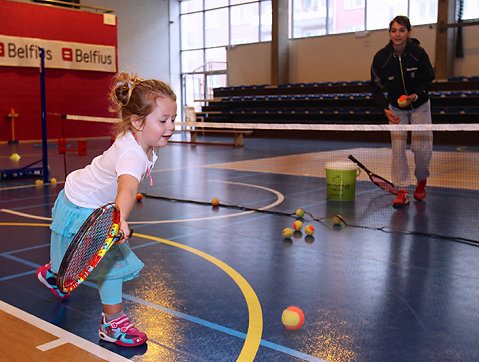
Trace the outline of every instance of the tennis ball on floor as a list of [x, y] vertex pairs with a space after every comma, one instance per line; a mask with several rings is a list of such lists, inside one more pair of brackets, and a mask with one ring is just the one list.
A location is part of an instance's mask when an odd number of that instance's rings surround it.
[[407, 96], [405, 95], [401, 95], [398, 99], [397, 101], [399, 106], [405, 106], [407, 102]]
[[299, 218], [303, 218], [305, 214], [305, 211], [303, 209], [299, 208], [296, 211], [296, 216]]
[[282, 232], [283, 237], [286, 238], [291, 238], [293, 235], [293, 230], [290, 228], [284, 228]]
[[137, 201], [141, 201], [143, 199], [143, 195], [141, 193], [137, 193], [136, 198]]
[[294, 330], [300, 328], [304, 323], [305, 319], [303, 311], [298, 307], [296, 306], [290, 306], [283, 311], [281, 319], [283, 324], [287, 329]]
[[305, 228], [305, 233], [309, 236], [313, 235], [315, 231], [315, 228], [311, 225], [307, 225]]
[[14, 154], [11, 154], [9, 158], [11, 158], [9, 159], [15, 162], [18, 162], [20, 160], [21, 156], [17, 153], [12, 153]]
[[43, 180], [38, 179], [35, 181], [35, 185], [38, 186], [42, 186], [44, 184]]
[[332, 221], [333, 227], [339, 228], [343, 228], [341, 227], [345, 226], [344, 222], [340, 215], [336, 215], [332, 217]]
[[303, 223], [301, 221], [297, 220], [293, 223], [293, 226], [294, 230], [299, 231], [302, 229], [303, 225]]
[[57, 183], [57, 182], [56, 178], [51, 178], [50, 181], [51, 185], [56, 185]]
[[214, 198], [211, 200], [211, 204], [216, 207], [217, 206], [219, 205], [219, 200], [218, 198]]

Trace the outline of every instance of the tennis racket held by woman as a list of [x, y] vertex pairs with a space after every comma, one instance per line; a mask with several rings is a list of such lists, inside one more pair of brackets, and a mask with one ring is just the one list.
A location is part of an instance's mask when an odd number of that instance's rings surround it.
[[379, 187], [384, 190], [396, 196], [398, 192], [394, 184], [382, 177], [376, 174], [371, 171], [359, 161], [351, 155], [349, 155], [348, 158], [355, 163], [362, 169], [366, 172], [370, 180]]
[[65, 254], [60, 265], [57, 278], [57, 287], [64, 293], [68, 293], [76, 288], [87, 278], [114, 243], [123, 238], [123, 232], [119, 230], [120, 224], [120, 211], [118, 206], [113, 203], [109, 203], [94, 210], [76, 233]]

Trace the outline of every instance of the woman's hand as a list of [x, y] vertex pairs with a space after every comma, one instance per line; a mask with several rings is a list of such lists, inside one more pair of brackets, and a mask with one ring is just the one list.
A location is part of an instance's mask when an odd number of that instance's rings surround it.
[[396, 115], [390, 110], [388, 109], [384, 109], [384, 112], [390, 123], [397, 124], [401, 123], [400, 122], [400, 118]]
[[398, 106], [401, 108], [406, 108], [410, 106], [418, 97], [415, 93], [405, 97], [405, 102], [400, 104], [398, 102]]

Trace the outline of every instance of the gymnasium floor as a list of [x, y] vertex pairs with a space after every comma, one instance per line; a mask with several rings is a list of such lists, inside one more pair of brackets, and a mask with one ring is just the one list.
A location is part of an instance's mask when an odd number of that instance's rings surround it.
[[[363, 173], [358, 177], [355, 202], [327, 201], [323, 162], [352, 153], [369, 165], [380, 163], [367, 158], [373, 148], [377, 159], [388, 158], [388, 145], [328, 141], [246, 138], [244, 148], [172, 144], [161, 150], [159, 160], [153, 173], [154, 187], [144, 181], [139, 191], [151, 196], [136, 204], [130, 219], [135, 235], [129, 243], [146, 266], [138, 278], [123, 284], [124, 307], [131, 320], [150, 337], [144, 346], [128, 349], [99, 340], [97, 333], [101, 310], [96, 284], [87, 281], [65, 301], [59, 302], [34, 276], [35, 269], [49, 259], [49, 220], [52, 203], [63, 186], [64, 174], [63, 158], [52, 143], [49, 148], [49, 163], [52, 174], [58, 181], [56, 186], [35, 187], [32, 180], [0, 181], [0, 313], [2, 320], [0, 339], [1, 358], [9, 361], [42, 360], [121, 360], [121, 356], [134, 361], [234, 361], [238, 359], [261, 361], [470, 361], [478, 359], [477, 327], [479, 323], [479, 242], [477, 216], [479, 205], [477, 147], [435, 147], [427, 198], [401, 209], [391, 208], [393, 196], [375, 187]], [[21, 166], [41, 159], [41, 150], [35, 142], [16, 145], [0, 144], [0, 165], [2, 169]], [[66, 163], [68, 172], [83, 166], [109, 146], [109, 140], [88, 140], [88, 156], [67, 153]], [[304, 225], [313, 225], [316, 231], [312, 238], [298, 232], [289, 240], [282, 239], [281, 230], [292, 225], [296, 208], [306, 209]], [[298, 305], [304, 312], [306, 320], [302, 328], [292, 331], [285, 329], [281, 322], [282, 310], [291, 305]], [[345, 227], [333, 227], [331, 219], [339, 213], [347, 223]], [[17, 166], [8, 159], [14, 151], [22, 156]], [[471, 172], [464, 180], [456, 173], [457, 169]], [[210, 199], [219, 197], [220, 207], [212, 208]], [[389, 175], [386, 167], [375, 172]]]

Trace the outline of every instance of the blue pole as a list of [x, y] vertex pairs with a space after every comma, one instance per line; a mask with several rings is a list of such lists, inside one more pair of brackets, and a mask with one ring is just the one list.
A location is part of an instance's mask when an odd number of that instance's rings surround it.
[[45, 80], [45, 51], [43, 48], [39, 48], [41, 61], [40, 68], [40, 80], [41, 102], [41, 107], [42, 129], [42, 136], [43, 170], [43, 180], [44, 184], [49, 182], [48, 160], [47, 137], [46, 110], [46, 103]]

